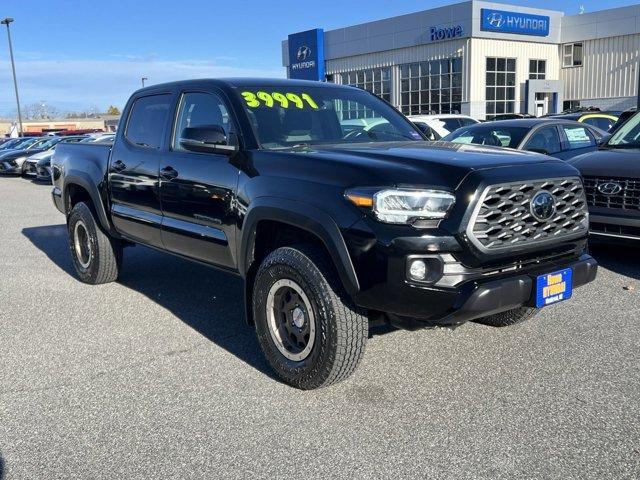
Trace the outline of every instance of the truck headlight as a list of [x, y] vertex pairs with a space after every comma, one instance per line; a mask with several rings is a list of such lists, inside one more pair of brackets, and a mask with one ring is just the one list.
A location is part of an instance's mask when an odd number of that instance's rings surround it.
[[365, 190], [353, 190], [346, 192], [346, 197], [358, 207], [370, 207], [378, 220], [386, 223], [403, 224], [412, 223], [416, 220], [425, 219], [444, 219], [455, 202], [455, 197], [452, 193], [444, 191], [427, 189], [423, 190], [405, 189], [385, 189], [370, 193]]

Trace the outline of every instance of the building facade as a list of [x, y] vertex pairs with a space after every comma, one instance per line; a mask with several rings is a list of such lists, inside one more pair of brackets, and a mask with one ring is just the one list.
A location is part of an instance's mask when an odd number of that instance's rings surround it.
[[488, 119], [502, 113], [525, 113], [541, 115], [577, 106], [596, 106], [602, 109], [621, 110], [636, 105], [639, 77], [640, 29], [640, 5], [569, 16], [561, 12], [472, 0], [461, 3], [325, 32], [319, 28], [291, 35], [282, 43], [283, 63], [290, 78], [309, 78], [362, 87], [386, 99], [406, 114], [435, 113], [463, 113], [479, 119]]

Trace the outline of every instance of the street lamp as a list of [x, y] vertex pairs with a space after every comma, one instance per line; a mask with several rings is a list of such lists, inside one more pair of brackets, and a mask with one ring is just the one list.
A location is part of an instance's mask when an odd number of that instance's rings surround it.
[[144, 89], [145, 85], [145, 81], [148, 80], [148, 77], [143, 77], [145, 76], [141, 77], [142, 86]]
[[23, 132], [22, 118], [21, 113], [18, 91], [14, 60], [12, 46], [9, 24], [15, 20], [12, 18], [8, 17], [0, 21], [0, 24], [6, 25], [7, 29], [9, 48], [11, 62], [13, 75], [14, 87], [16, 99], [19, 127], [19, 135], [22, 136]]

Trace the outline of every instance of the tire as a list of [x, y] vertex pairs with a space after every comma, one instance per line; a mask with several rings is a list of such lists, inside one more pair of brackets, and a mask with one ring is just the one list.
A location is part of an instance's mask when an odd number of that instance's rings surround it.
[[490, 326], [497, 327], [503, 327], [523, 322], [533, 317], [538, 313], [539, 309], [528, 307], [521, 307], [481, 318], [476, 320], [476, 322]]
[[[333, 267], [322, 250], [311, 245], [281, 247], [270, 253], [263, 261], [256, 275], [252, 301], [253, 311], [258, 340], [268, 362], [278, 376], [286, 383], [294, 387], [306, 390], [325, 387], [345, 379], [353, 373], [363, 356], [368, 333], [368, 319], [352, 305], [348, 299]], [[299, 334], [303, 338], [294, 346], [291, 337]], [[296, 323], [296, 312], [301, 323]], [[287, 328], [295, 333], [287, 333]]]
[[122, 261], [122, 244], [117, 240], [111, 238], [98, 226], [91, 208], [85, 202], [79, 202], [73, 208], [68, 218], [69, 245], [73, 262], [77, 275], [82, 282], [95, 285], [112, 282], [117, 280]]

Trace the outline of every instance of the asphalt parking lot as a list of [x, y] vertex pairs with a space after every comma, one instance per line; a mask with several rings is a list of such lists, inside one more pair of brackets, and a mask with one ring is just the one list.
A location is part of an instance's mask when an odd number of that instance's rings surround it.
[[519, 326], [497, 329], [470, 323], [455, 330], [395, 331], [380, 328], [372, 333], [363, 364], [351, 379], [329, 389], [307, 392], [297, 391], [272, 378], [251, 329], [243, 324], [240, 282], [234, 277], [141, 247], [127, 249], [120, 282], [102, 286], [86, 286], [73, 277], [63, 217], [50, 203], [50, 187], [18, 178], [0, 178], [0, 438], [0, 479], [55, 478], [391, 478], [484, 479], [541, 478], [584, 479], [637, 479], [640, 475], [640, 250], [613, 248], [594, 251], [602, 266], [597, 282], [576, 291], [573, 301], [548, 308], [533, 320]]

